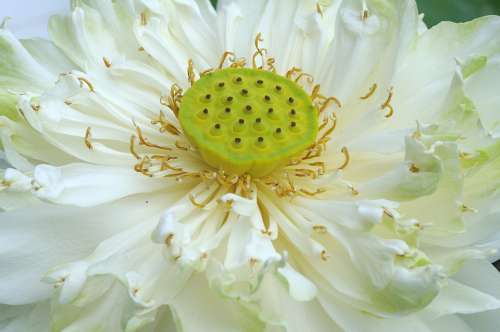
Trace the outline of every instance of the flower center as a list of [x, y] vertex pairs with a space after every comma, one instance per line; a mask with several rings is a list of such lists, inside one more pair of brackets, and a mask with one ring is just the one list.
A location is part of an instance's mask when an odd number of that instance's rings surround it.
[[199, 151], [202, 157], [208, 164], [231, 174], [239, 175], [247, 173], [255, 177], [267, 175], [277, 168], [284, 166], [314, 143], [318, 132], [318, 111], [308, 94], [295, 82], [271, 72], [257, 69], [241, 68], [227, 68], [201, 76], [183, 96], [179, 111], [179, 121], [187, 137]]

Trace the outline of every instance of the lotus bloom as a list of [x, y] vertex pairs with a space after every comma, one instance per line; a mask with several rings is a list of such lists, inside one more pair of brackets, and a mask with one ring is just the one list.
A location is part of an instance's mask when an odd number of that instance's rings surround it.
[[492, 265], [500, 240], [500, 18], [486, 17], [464, 24], [443, 23], [427, 30], [413, 0], [274, 1], [221, 0], [216, 11], [207, 0], [75, 0], [69, 15], [50, 18], [49, 39], [16, 40], [5, 22], [0, 31], [0, 139], [9, 167], [0, 172], [0, 312], [0, 331], [177, 331], [196, 332], [273, 331], [303, 332], [496, 331], [500, 323], [500, 276]]

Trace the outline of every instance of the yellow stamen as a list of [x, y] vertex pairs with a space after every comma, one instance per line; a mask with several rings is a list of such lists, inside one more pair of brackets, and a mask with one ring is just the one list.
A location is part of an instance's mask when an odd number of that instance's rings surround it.
[[223, 187], [224, 186], [218, 185], [217, 189], [212, 192], [206, 199], [199, 203], [196, 201], [195, 197], [191, 194], [190, 193], [189, 198], [192, 204], [197, 207], [200, 208], [205, 208], [209, 203], [215, 199], [215, 198], [220, 192]]
[[174, 239], [174, 235], [172, 234], [170, 234], [166, 237], [165, 242], [166, 246], [169, 247], [171, 246]]
[[139, 155], [137, 154], [135, 150], [136, 136], [134, 135], [132, 135], [130, 141], [129, 149], [132, 155], [138, 160], [140, 160], [141, 159]]
[[341, 151], [344, 155], [345, 159], [344, 163], [337, 169], [341, 170], [345, 169], [349, 164], [350, 162], [350, 156], [349, 151], [347, 147], [343, 147]]
[[224, 64], [228, 58], [231, 62], [231, 58], [234, 62], [235, 58], [235, 54], [234, 53], [229, 51], [225, 51], [222, 56], [218, 66], [218, 69], [222, 69], [224, 66]]
[[364, 96], [360, 97], [360, 99], [365, 100], [369, 99], [376, 91], [378, 86], [375, 82], [370, 88], [369, 92]]
[[111, 62], [105, 57], [103, 57], [103, 61], [106, 67], [109, 68], [111, 67]]
[[319, 111], [319, 113], [321, 113], [323, 112], [330, 106], [332, 102], [336, 104], [338, 108], [341, 108], [342, 106], [341, 102], [335, 97], [329, 97], [323, 102]]
[[81, 77], [78, 78], [78, 79], [80, 82], [80, 87], [83, 87], [84, 84], [88, 87], [91, 92], [95, 92], [95, 91], [93, 86], [88, 79]]
[[415, 164], [413, 162], [410, 166], [409, 170], [413, 173], [418, 173], [420, 172], [420, 168]]
[[89, 150], [92, 150], [93, 148], [91, 141], [91, 127], [88, 127], [86, 130], [85, 137], [84, 141], [86, 146]]
[[147, 25], [148, 21], [147, 16], [145, 12], [141, 12], [140, 17], [140, 21], [142, 26], [143, 26]]
[[190, 59], [188, 61], [188, 67], [187, 71], [188, 75], [188, 80], [191, 86], [195, 83], [196, 79], [194, 71], [194, 66], [193, 61], [194, 60]]
[[262, 60], [262, 63], [265, 63], [265, 54], [267, 53], [267, 49], [263, 48], [260, 47], [260, 43], [263, 42], [262, 33], [259, 32], [256, 37], [255, 40], [254, 44], [256, 51], [253, 55], [252, 58], [253, 69], [262, 69], [262, 65], [261, 67], [257, 67], [256, 60], [257, 56], [260, 56]]
[[324, 14], [320, 3], [318, 3], [320, 2], [316, 3], [316, 10], [319, 15], [323, 18]]
[[327, 228], [325, 226], [321, 225], [314, 225], [313, 228], [314, 231], [320, 234], [326, 234], [327, 232]]

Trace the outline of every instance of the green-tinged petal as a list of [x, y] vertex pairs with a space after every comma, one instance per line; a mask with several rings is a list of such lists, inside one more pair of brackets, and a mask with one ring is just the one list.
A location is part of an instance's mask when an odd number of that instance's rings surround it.
[[20, 114], [19, 116], [16, 106], [17, 102], [17, 98], [12, 94], [3, 89], [0, 89], [0, 116], [5, 116], [17, 122], [20, 118]]
[[500, 18], [493, 16], [480, 18], [470, 22], [457, 24], [449, 22], [443, 22], [423, 33], [415, 42], [412, 49], [399, 69], [394, 83], [395, 91], [393, 107], [398, 111], [391, 120], [399, 125], [410, 126], [414, 124], [416, 120], [430, 122], [432, 118], [439, 114], [444, 103], [454, 75], [457, 63], [465, 63], [473, 57], [489, 57], [500, 52], [500, 42], [497, 37], [500, 32]]
[[6, 29], [0, 27], [0, 88], [5, 89], [9, 89], [17, 91], [25, 91], [38, 92], [49, 86], [56, 79], [53, 75], [43, 67], [43, 65], [37, 62], [16, 38]]
[[381, 331], [388, 332], [394, 332], [407, 331], [410, 327], [412, 332], [428, 332], [430, 331], [425, 324], [416, 317], [411, 315], [407, 317], [386, 319], [373, 316], [368, 313], [356, 310], [348, 304], [325, 294], [319, 296], [319, 300], [325, 311], [344, 331], [363, 332], [377, 332]]
[[483, 66], [480, 70], [468, 78], [465, 85], [465, 94], [471, 99], [475, 106], [476, 110], [479, 114], [482, 126], [486, 129], [489, 134], [494, 137], [500, 140], [500, 97], [498, 93], [498, 86], [500, 86], [500, 58], [490, 59], [487, 64]]
[[[401, 206], [400, 210], [406, 217], [416, 219], [420, 221], [422, 225], [429, 225], [425, 229], [426, 235], [437, 236], [441, 235], [446, 236], [462, 232], [464, 228], [463, 224], [461, 207], [458, 202], [461, 200], [463, 187], [462, 178], [460, 167], [458, 150], [456, 145], [452, 143], [437, 142], [432, 148], [439, 157], [440, 161], [441, 174], [437, 188], [432, 194], [410, 201], [404, 202]], [[419, 164], [417, 160], [415, 171], [419, 171]]]

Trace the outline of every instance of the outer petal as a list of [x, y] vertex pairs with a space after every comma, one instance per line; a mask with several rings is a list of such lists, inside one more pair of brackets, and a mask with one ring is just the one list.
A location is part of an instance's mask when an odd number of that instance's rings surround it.
[[182, 331], [188, 332], [211, 331], [261, 331], [261, 325], [254, 315], [242, 307], [237, 302], [230, 300], [226, 300], [209, 288], [208, 284], [202, 275], [196, 275], [190, 281], [181, 294], [172, 302], [171, 307], [178, 321], [178, 328]]
[[39, 281], [50, 268], [63, 263], [81, 259], [87, 255], [104, 239], [135, 224], [150, 214], [158, 213], [162, 206], [161, 195], [137, 196], [122, 200], [115, 203], [94, 208], [90, 210], [73, 207], [52, 206], [47, 204], [38, 204], [25, 209], [0, 214], [0, 303], [17, 304], [31, 303], [48, 297], [51, 292], [51, 287]]
[[55, 81], [55, 77], [40, 64], [27, 52], [19, 41], [8, 31], [0, 26], [0, 88], [14, 89], [24, 91], [27, 86], [32, 91], [41, 91], [49, 86], [47, 82]]
[[417, 40], [398, 70], [394, 84], [395, 88], [394, 105], [395, 109], [399, 110], [391, 120], [393, 125], [397, 122], [402, 125], [412, 125], [418, 119], [425, 121], [439, 113], [451, 85], [457, 61], [464, 62], [472, 56], [490, 56], [500, 52], [500, 42], [497, 37], [500, 32], [500, 18], [492, 16], [480, 18], [470, 22], [459, 24], [444, 22], [423, 33]]
[[0, 332], [36, 331], [43, 332], [49, 332], [50, 317], [50, 305], [47, 301], [32, 305], [20, 306], [12, 306], [0, 305]]
[[[500, 301], [500, 277], [498, 272], [489, 262], [483, 261], [471, 261], [466, 264], [462, 270], [455, 277], [455, 279], [464, 284], [474, 288], [486, 294], [490, 294]], [[470, 326], [473, 331], [493, 331], [500, 326], [500, 310], [497, 310], [471, 315], [462, 316], [465, 322]]]
[[416, 317], [412, 316], [401, 318], [382, 319], [354, 309], [348, 304], [330, 297], [320, 296], [319, 300], [324, 309], [328, 314], [344, 331], [361, 332], [380, 332], [378, 331], [394, 332], [407, 331], [410, 327], [412, 332], [428, 332], [430, 331], [425, 324]]
[[500, 309], [500, 300], [495, 298], [491, 295], [485, 294], [473, 288], [461, 284], [453, 280], [449, 280], [449, 284], [442, 289], [439, 294], [429, 307], [425, 309], [425, 316], [431, 320], [444, 316], [454, 314], [470, 314]]

